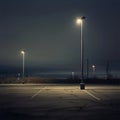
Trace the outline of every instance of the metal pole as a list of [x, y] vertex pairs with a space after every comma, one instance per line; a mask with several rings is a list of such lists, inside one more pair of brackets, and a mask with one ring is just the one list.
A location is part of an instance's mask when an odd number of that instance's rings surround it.
[[110, 68], [109, 60], [107, 60], [106, 69], [106, 76], [108, 80], [109, 78], [109, 66]]
[[[80, 24], [80, 41], [81, 41], [81, 82], [80, 82], [80, 87], [81, 89], [85, 89], [85, 85], [83, 80], [84, 80], [84, 66], [83, 66], [84, 65], [84, 41], [83, 41], [83, 21], [86, 17], [83, 16], [80, 19], [77, 19], [77, 23]], [[80, 23], [81, 23], [81, 24]]]
[[23, 80], [24, 78], [24, 70], [25, 60], [25, 56], [23, 52]]
[[83, 58], [84, 56], [83, 51], [84, 53], [83, 48], [83, 33], [82, 29], [83, 25], [83, 20], [81, 23], [81, 83], [83, 83], [84, 75], [83, 70], [84, 72], [83, 67]]
[[87, 65], [86, 68], [87, 66], [86, 76], [87, 80], [89, 76], [89, 60], [87, 58], [86, 63], [87, 61]]

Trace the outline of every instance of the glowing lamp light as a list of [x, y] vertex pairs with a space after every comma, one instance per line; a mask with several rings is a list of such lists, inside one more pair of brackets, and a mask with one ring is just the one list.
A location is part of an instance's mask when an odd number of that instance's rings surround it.
[[92, 65], [92, 68], [95, 68], [95, 65]]
[[21, 54], [25, 54], [25, 50], [24, 52], [22, 49]]
[[82, 18], [81, 20], [80, 18], [76, 20], [77, 25], [78, 24], [81, 24], [82, 22]]

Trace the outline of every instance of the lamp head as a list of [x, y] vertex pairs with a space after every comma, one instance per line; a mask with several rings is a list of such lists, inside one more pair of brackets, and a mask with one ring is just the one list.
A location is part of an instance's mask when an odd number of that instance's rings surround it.
[[82, 23], [82, 19], [80, 18], [79, 17], [76, 21], [77, 24], [81, 24]]
[[78, 24], [82, 24], [82, 21], [87, 18], [83, 16], [79, 18], [77, 18], [76, 23]]
[[21, 54], [25, 54], [25, 51], [23, 50], [22, 49]]

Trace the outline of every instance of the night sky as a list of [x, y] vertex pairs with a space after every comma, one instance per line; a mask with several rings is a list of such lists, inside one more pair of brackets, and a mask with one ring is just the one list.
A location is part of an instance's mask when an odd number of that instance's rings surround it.
[[6, 71], [12, 69], [16, 69], [21, 72], [22, 58], [20, 54], [21, 48], [26, 50], [25, 60], [26, 70], [31, 71], [41, 72], [46, 71], [80, 71], [80, 27], [76, 23], [76, 18], [80, 16], [86, 16], [83, 26], [84, 42], [85, 53], [84, 54], [84, 62], [86, 65], [86, 59], [88, 59], [91, 68], [92, 64], [96, 65], [96, 71], [98, 72], [102, 71], [105, 72], [106, 66], [106, 61], [108, 60], [110, 61], [111, 71], [120, 71], [120, 0], [0, 0], [0, 71]]

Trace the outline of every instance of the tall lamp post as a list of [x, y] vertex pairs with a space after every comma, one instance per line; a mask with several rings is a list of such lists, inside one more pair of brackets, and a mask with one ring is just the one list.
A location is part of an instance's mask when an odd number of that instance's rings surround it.
[[94, 65], [92, 65], [92, 67], [93, 79], [95, 76], [95, 72], [96, 66]]
[[85, 84], [83, 78], [84, 80], [84, 64], [83, 66], [84, 62], [84, 48], [83, 35], [83, 22], [86, 17], [83, 16], [79, 18], [76, 20], [76, 22], [79, 26], [80, 24], [81, 34], [80, 32], [81, 38], [80, 36], [81, 44], [81, 78], [80, 89], [85, 89]]
[[25, 51], [23, 50], [21, 51], [22, 57], [22, 77], [24, 80], [25, 70]]

